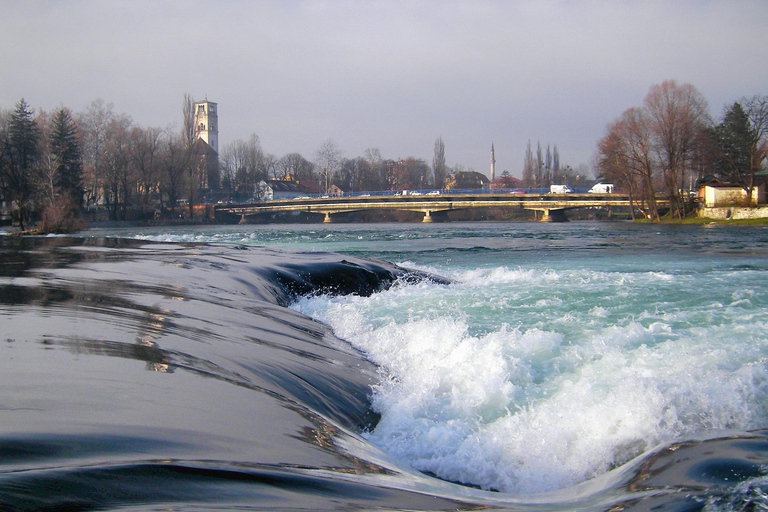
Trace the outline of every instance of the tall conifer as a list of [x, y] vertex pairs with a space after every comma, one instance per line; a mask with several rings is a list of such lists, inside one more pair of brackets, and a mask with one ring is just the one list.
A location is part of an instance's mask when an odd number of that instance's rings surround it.
[[50, 149], [57, 162], [57, 166], [54, 183], [60, 194], [69, 199], [75, 210], [81, 207], [83, 190], [82, 181], [82, 158], [76, 125], [68, 109], [62, 108], [53, 116], [50, 140]]
[[735, 102], [726, 112], [721, 123], [714, 127], [713, 133], [716, 149], [714, 164], [720, 175], [724, 179], [741, 185], [750, 194], [754, 183], [754, 173], [760, 169], [752, 166], [752, 154], [758, 143], [757, 131], [753, 128], [747, 115], [740, 103]]
[[40, 155], [39, 147], [40, 131], [34, 120], [33, 113], [26, 101], [22, 98], [16, 105], [15, 109], [9, 120], [7, 134], [3, 141], [2, 154], [2, 161], [0, 167], [0, 183], [5, 198], [14, 204], [20, 228], [24, 231], [29, 218], [34, 184], [36, 179], [36, 165]]

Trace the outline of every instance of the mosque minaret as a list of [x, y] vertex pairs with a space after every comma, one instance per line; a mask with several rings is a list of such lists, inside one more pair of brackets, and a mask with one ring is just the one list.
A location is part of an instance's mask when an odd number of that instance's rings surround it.
[[491, 182], [495, 181], [495, 166], [496, 162], [495, 157], [495, 152], [493, 142], [491, 147], [490, 166], [490, 178]]

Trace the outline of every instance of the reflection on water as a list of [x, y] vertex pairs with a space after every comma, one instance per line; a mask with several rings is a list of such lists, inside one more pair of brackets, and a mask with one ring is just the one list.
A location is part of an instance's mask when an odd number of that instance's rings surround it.
[[42, 343], [48, 346], [56, 346], [64, 348], [74, 355], [97, 355], [130, 359], [146, 362], [146, 370], [166, 373], [173, 373], [175, 366], [172, 362], [171, 356], [161, 349], [155, 342], [138, 338], [136, 344], [127, 344], [104, 340], [89, 340], [80, 338], [78, 339], [46, 339]]
[[171, 312], [167, 309], [156, 313], [151, 313], [147, 315], [147, 321], [144, 329], [139, 331], [136, 340], [137, 345], [151, 350], [158, 353], [161, 359], [145, 359], [147, 363], [147, 370], [165, 373], [172, 373], [174, 370], [160, 350], [155, 340], [163, 336], [167, 315]]

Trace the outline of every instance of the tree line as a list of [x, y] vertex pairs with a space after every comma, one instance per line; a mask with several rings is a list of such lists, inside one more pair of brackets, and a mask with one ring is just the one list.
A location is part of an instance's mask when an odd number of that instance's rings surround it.
[[251, 200], [263, 179], [291, 179], [318, 193], [328, 193], [335, 186], [347, 191], [397, 190], [441, 187], [448, 173], [461, 167], [448, 168], [445, 161], [445, 146], [441, 137], [435, 141], [435, 157], [431, 166], [420, 158], [384, 159], [377, 148], [369, 148], [360, 157], [346, 158], [333, 140], [323, 142], [311, 161], [295, 152], [279, 157], [263, 150], [256, 133], [246, 140], [236, 140], [224, 146], [219, 157], [220, 175], [215, 184], [208, 178], [195, 137], [193, 99], [186, 93], [182, 105], [182, 127], [148, 128], [137, 125], [129, 115], [115, 112], [113, 106], [98, 98], [79, 114], [63, 106], [52, 113], [37, 112], [22, 98], [13, 110], [0, 112], [0, 195], [5, 211], [12, 212], [13, 220], [23, 230], [37, 223], [45, 232], [79, 230], [81, 213], [87, 210], [107, 210], [111, 220], [133, 220], [178, 215], [178, 205], [183, 204], [188, 217], [194, 216], [195, 206], [205, 202]]
[[674, 215], [682, 219], [687, 213], [689, 195], [699, 180], [710, 177], [741, 186], [748, 197], [752, 197], [757, 175], [763, 169], [768, 151], [768, 96], [756, 96], [741, 99], [726, 107], [719, 120], [713, 119], [708, 112], [708, 105], [702, 94], [691, 84], [679, 84], [672, 79], [650, 87], [642, 106], [629, 108], [607, 126], [605, 135], [598, 143], [595, 167], [603, 179], [611, 182], [644, 205], [651, 221], [659, 221], [659, 214], [655, 201], [657, 194], [667, 194], [671, 200]]
[[581, 164], [575, 169], [569, 165], [562, 165], [558, 148], [556, 144], [551, 149], [549, 143], [544, 151], [540, 142], [537, 142], [535, 156], [529, 139], [526, 148], [522, 176], [522, 184], [524, 188], [547, 188], [554, 184], [569, 185], [573, 187], [585, 187], [591, 180], [591, 172], [587, 164]]
[[[135, 219], [178, 214], [174, 209], [182, 200], [191, 218], [198, 203], [217, 201], [243, 201], [253, 199], [262, 180], [289, 179], [304, 185], [309, 191], [328, 194], [335, 186], [347, 192], [364, 191], [442, 188], [450, 174], [464, 171], [462, 165], [447, 166], [443, 138], [436, 138], [432, 165], [419, 158], [385, 159], [377, 148], [368, 148], [362, 156], [347, 158], [332, 139], [320, 145], [311, 161], [295, 151], [279, 158], [263, 150], [257, 135], [225, 145], [219, 157], [220, 178], [211, 183], [195, 141], [193, 100], [187, 93], [182, 102], [182, 128], [144, 128], [102, 100], [94, 100], [83, 113], [74, 113], [64, 106], [51, 113], [36, 113], [22, 98], [12, 111], [0, 111], [0, 199], [22, 230], [38, 221], [44, 231], [70, 231], [78, 228], [78, 215], [82, 210], [107, 209], [112, 220]], [[659, 220], [655, 199], [659, 193], [670, 195], [677, 216], [686, 215], [688, 194], [695, 182], [706, 175], [741, 185], [750, 197], [768, 154], [768, 96], [746, 97], [726, 107], [719, 121], [709, 117], [706, 100], [694, 86], [669, 80], [651, 87], [641, 106], [630, 108], [608, 125], [605, 136], [599, 140], [594, 167], [602, 180], [609, 181], [643, 204], [651, 219]], [[586, 185], [591, 170], [583, 165], [576, 169], [562, 165], [557, 145], [543, 149], [539, 142], [534, 154], [529, 140], [523, 165], [523, 187], [545, 187], [551, 184]]]
[[239, 201], [251, 199], [260, 180], [272, 179], [293, 181], [305, 186], [309, 191], [328, 195], [333, 187], [349, 192], [414, 189], [442, 186], [441, 169], [445, 169], [444, 161], [438, 164], [437, 173], [422, 159], [413, 157], [401, 159], [384, 159], [378, 148], [367, 148], [363, 156], [345, 158], [341, 149], [333, 140], [326, 140], [315, 153], [313, 162], [307, 159], [299, 153], [293, 152], [278, 158], [262, 149], [257, 135], [253, 134], [248, 140], [237, 140], [226, 145], [222, 150], [220, 161], [222, 173], [222, 193], [226, 200]]
[[128, 115], [116, 113], [111, 105], [99, 100], [94, 100], [84, 112], [75, 114], [64, 106], [52, 113], [40, 112], [36, 114], [23, 98], [17, 103], [14, 110], [0, 112], [0, 196], [6, 210], [12, 213], [14, 222], [23, 230], [38, 221], [43, 231], [71, 231], [80, 227], [79, 214], [83, 209], [107, 208], [111, 219], [119, 220], [138, 215], [148, 215], [175, 206], [179, 198], [197, 199], [205, 177], [194, 149], [194, 133], [189, 128], [193, 119], [190, 96], [185, 96], [185, 116], [184, 129], [144, 128], [135, 124]]

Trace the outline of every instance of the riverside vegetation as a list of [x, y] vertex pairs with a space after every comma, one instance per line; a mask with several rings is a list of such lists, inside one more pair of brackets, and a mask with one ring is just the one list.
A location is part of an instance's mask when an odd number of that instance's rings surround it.
[[[210, 180], [195, 143], [193, 101], [188, 94], [183, 97], [183, 128], [141, 128], [126, 114], [115, 113], [110, 105], [96, 99], [84, 112], [76, 114], [64, 106], [52, 113], [34, 110], [22, 98], [12, 111], [0, 111], [0, 198], [11, 221], [21, 232], [62, 233], [78, 231], [97, 209], [111, 220], [178, 222], [178, 204], [184, 204], [186, 220], [194, 221], [201, 204], [221, 200], [233, 201], [253, 199], [260, 181], [268, 179], [291, 179], [321, 187], [359, 190], [391, 190], [418, 189], [420, 185], [440, 188], [450, 174], [464, 171], [460, 164], [447, 168], [442, 138], [436, 139], [432, 166], [420, 158], [384, 159], [377, 148], [366, 149], [364, 157], [342, 158], [342, 150], [330, 139], [318, 149], [313, 162], [294, 152], [279, 158], [262, 149], [257, 135], [227, 144], [219, 157], [220, 180]], [[706, 100], [694, 86], [669, 80], [652, 86], [641, 107], [630, 108], [608, 126], [604, 137], [598, 142], [593, 169], [574, 172], [571, 166], [561, 166], [558, 151], [543, 153], [539, 144], [535, 157], [529, 142], [522, 170], [522, 187], [546, 187], [555, 182], [575, 186], [589, 174], [612, 184], [647, 205], [651, 222], [663, 221], [654, 203], [657, 194], [667, 194], [673, 202], [671, 217], [680, 220], [691, 214], [685, 196], [699, 179], [711, 177], [740, 185], [749, 194], [758, 184], [768, 151], [768, 96], [745, 97], [725, 107], [719, 119], [711, 117]], [[501, 179], [511, 178], [506, 170]]]

